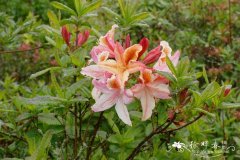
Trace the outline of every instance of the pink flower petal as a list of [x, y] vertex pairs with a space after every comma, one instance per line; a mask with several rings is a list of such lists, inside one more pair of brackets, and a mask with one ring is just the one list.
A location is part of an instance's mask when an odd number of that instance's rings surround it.
[[108, 52], [109, 53], [109, 57], [112, 58], [116, 57], [115, 56], [114, 52], [112, 51], [108, 48], [104, 46], [101, 45], [97, 46], [93, 47], [93, 48], [90, 53], [91, 57], [96, 64], [98, 61], [98, 55], [103, 52]]
[[143, 112], [142, 119], [144, 121], [150, 118], [152, 114], [152, 110], [153, 110], [155, 106], [155, 102], [154, 98], [146, 87], [144, 87], [141, 91], [137, 93], [135, 91], [134, 96], [135, 96], [139, 99], [140, 99], [141, 104]]
[[95, 88], [99, 91], [103, 93], [109, 94], [113, 91], [109, 90], [109, 88], [107, 86], [107, 85], [106, 81], [102, 80], [103, 81], [97, 80], [94, 79], [92, 82], [94, 86], [94, 88]]
[[157, 97], [155, 98], [166, 99], [172, 98], [168, 95], [170, 95], [170, 91], [168, 87], [168, 85], [160, 83], [159, 84], [155, 84], [151, 83], [152, 84], [147, 84], [149, 90], [152, 96]]
[[118, 100], [115, 107], [117, 113], [119, 118], [126, 124], [130, 126], [132, 126], [132, 125], [128, 111], [126, 106], [123, 102], [122, 100]]
[[178, 51], [176, 51], [173, 56], [170, 57], [170, 59], [172, 62], [175, 67], [178, 63], [180, 55], [180, 52]]
[[97, 101], [95, 100], [99, 99], [100, 95], [101, 95], [101, 91], [95, 87], [93, 88], [91, 93], [94, 100]]
[[98, 79], [102, 79], [100, 78], [104, 79], [110, 77], [111, 74], [108, 72], [107, 72], [97, 65], [92, 65], [82, 68], [81, 74], [86, 75], [93, 78]]
[[106, 110], [110, 108], [115, 104], [119, 97], [119, 92], [112, 92], [114, 93], [106, 94], [102, 94], [99, 99], [98, 98], [96, 102], [91, 108], [94, 112], [98, 112]]

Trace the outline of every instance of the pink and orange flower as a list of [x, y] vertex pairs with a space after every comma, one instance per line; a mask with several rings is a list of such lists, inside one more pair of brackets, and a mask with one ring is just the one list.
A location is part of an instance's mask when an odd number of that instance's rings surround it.
[[[145, 57], [142, 57], [147, 50], [149, 45], [149, 41], [147, 38], [143, 38], [140, 43], [131, 45], [130, 35], [126, 36], [126, 41], [124, 47], [118, 42], [114, 40], [115, 29], [119, 26], [113, 25], [111, 30], [104, 36], [100, 37], [99, 45], [94, 47], [90, 53], [91, 57], [91, 63], [82, 69], [81, 73], [84, 75], [89, 76], [93, 78], [93, 86], [92, 95], [95, 100], [95, 104], [91, 107], [94, 112], [100, 112], [109, 109], [114, 106], [118, 116], [124, 123], [131, 126], [132, 125], [127, 107], [127, 104], [131, 103], [135, 98], [140, 100], [142, 108], [142, 120], [144, 121], [150, 118], [155, 107], [156, 101], [158, 99], [167, 99], [171, 98], [170, 95], [168, 80], [156, 73], [157, 70], [171, 73], [166, 64], [166, 57], [167, 55], [176, 67], [180, 54], [178, 51], [172, 56], [171, 55], [172, 50], [166, 41], [162, 41], [158, 46], [147, 53]], [[134, 77], [138, 77], [138, 82], [133, 84], [130, 81]], [[156, 64], [152, 67], [148, 65], [154, 63]]]

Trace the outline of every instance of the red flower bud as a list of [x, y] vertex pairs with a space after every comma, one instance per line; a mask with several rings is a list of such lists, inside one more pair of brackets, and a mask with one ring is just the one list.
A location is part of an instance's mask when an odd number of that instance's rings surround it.
[[161, 53], [162, 53], [160, 49], [161, 49], [160, 44], [159, 46], [151, 50], [143, 60], [143, 63], [146, 64], [150, 64], [158, 60], [161, 55]]
[[81, 47], [79, 46], [81, 46], [86, 42], [89, 37], [90, 32], [87, 30], [85, 30], [84, 33], [82, 33], [78, 34], [78, 37], [77, 46]]
[[69, 47], [70, 44], [70, 36], [71, 36], [66, 27], [67, 26], [63, 26], [62, 29], [61, 33], [63, 38], [65, 42]]
[[188, 89], [186, 88], [180, 92], [179, 98], [180, 104], [183, 104], [185, 101], [188, 95]]
[[224, 93], [224, 97], [225, 97], [230, 93], [231, 89], [231, 85], [227, 85], [225, 88]]
[[171, 120], [174, 118], [175, 112], [174, 110], [170, 110], [169, 112], [168, 110], [168, 119]]
[[140, 53], [139, 51], [138, 58], [139, 59], [141, 57], [144, 52], [148, 49], [149, 45], [149, 40], [148, 39], [144, 37], [144, 39], [143, 37], [139, 43], [142, 47], [142, 49]]
[[126, 37], [125, 42], [125, 49], [129, 47], [130, 47], [131, 43], [131, 39], [129, 33]]

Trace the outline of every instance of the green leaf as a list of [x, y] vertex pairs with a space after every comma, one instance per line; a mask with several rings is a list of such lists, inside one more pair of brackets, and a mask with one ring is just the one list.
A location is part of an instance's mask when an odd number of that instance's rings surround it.
[[202, 73], [206, 83], [209, 84], [209, 82], [207, 74], [204, 66], [203, 65], [203, 69]]
[[78, 68], [73, 67], [69, 67], [64, 69], [63, 70], [63, 77], [68, 77], [76, 75], [79, 70], [78, 69]]
[[65, 11], [73, 15], [77, 15], [75, 11], [67, 6], [61, 3], [55, 1], [50, 3], [52, 4], [51, 5], [58, 9]]
[[210, 99], [216, 96], [221, 90], [221, 88], [217, 82], [213, 82], [211, 83], [206, 87], [202, 93], [202, 97], [203, 101], [209, 100]]
[[67, 88], [65, 96], [68, 98], [69, 98], [73, 95], [79, 90], [82, 88], [83, 88], [84, 85], [89, 82], [89, 79], [87, 78], [85, 78], [81, 80], [74, 83], [69, 87]]
[[203, 109], [199, 108], [195, 108], [193, 109], [199, 112], [201, 112], [211, 117], [215, 118], [216, 117], [215, 114], [209, 112]]
[[117, 126], [113, 120], [114, 116], [114, 114], [115, 113], [111, 112], [106, 113], [105, 111], [104, 116], [107, 120], [109, 125], [115, 133], [121, 134], [120, 133], [120, 132]]
[[53, 71], [52, 70], [50, 71], [51, 75], [51, 80], [52, 84], [58, 95], [59, 96], [62, 98], [64, 98], [64, 94], [61, 88], [58, 83], [55, 75]]
[[54, 70], [62, 68], [60, 67], [52, 67], [48, 68], [33, 74], [30, 76], [30, 79], [33, 79], [42, 75], [46, 73], [51, 70]]
[[126, 18], [126, 16], [125, 9], [123, 8], [125, 8], [123, 0], [118, 0], [119, 8], [120, 6], [121, 13], [124, 18]]
[[17, 122], [19, 122], [30, 118], [34, 116], [32, 113], [24, 112], [18, 116], [15, 120]]
[[78, 14], [80, 13], [82, 6], [81, 0], [74, 0], [74, 2], [75, 8]]
[[47, 108], [51, 106], [54, 106], [59, 105], [63, 103], [68, 103], [68, 100], [61, 98], [49, 96], [39, 96], [32, 98], [16, 97], [14, 99], [14, 103], [18, 105], [31, 105], [38, 106], [37, 110], [41, 110], [45, 108]]
[[106, 7], [102, 7], [102, 9], [106, 11], [108, 13], [115, 17], [120, 19], [121, 17], [121, 16], [117, 14], [117, 13]]
[[177, 83], [177, 79], [171, 74], [167, 72], [159, 71], [157, 71], [159, 74], [165, 77], [169, 80], [174, 83]]
[[62, 55], [60, 62], [61, 60], [61, 64], [63, 67], [67, 67], [70, 63], [71, 65], [71, 60], [70, 56], [66, 55], [64, 55], [63, 57]]
[[37, 149], [39, 142], [40, 144], [41, 139], [41, 135], [35, 130], [32, 130], [28, 131], [25, 135], [26, 141], [27, 139], [28, 147], [28, 151], [30, 154], [31, 155], [35, 154], [34, 153]]
[[47, 36], [45, 36], [45, 38], [51, 45], [56, 46], [57, 45], [55, 41], [51, 38]]
[[220, 105], [222, 106], [217, 109], [236, 109], [240, 108], [240, 103], [234, 103], [224, 102]]
[[61, 125], [61, 124], [57, 118], [56, 119], [56, 114], [52, 113], [39, 113], [38, 116], [38, 120], [43, 123], [49, 125]]
[[74, 122], [74, 116], [70, 113], [68, 113], [66, 118], [66, 122], [65, 129], [67, 134], [70, 138], [74, 138], [74, 127], [75, 129]]
[[120, 134], [114, 134], [116, 135], [111, 135], [108, 139], [108, 140], [110, 143], [121, 144], [123, 140], [123, 136]]
[[35, 151], [31, 157], [28, 159], [33, 160], [41, 160], [47, 158], [47, 149], [50, 144], [51, 144], [51, 140], [52, 138], [53, 132], [52, 130], [48, 130], [43, 136], [43, 137], [39, 145], [38, 146], [37, 150], [35, 150]]
[[57, 17], [54, 13], [53, 11], [49, 10], [48, 10], [47, 14], [50, 22], [55, 26], [59, 26], [59, 24], [60, 26], [59, 21]]
[[132, 17], [131, 18], [132, 20], [130, 24], [135, 23], [139, 21], [143, 20], [149, 17], [149, 13], [145, 12], [140, 13], [136, 14]]
[[78, 51], [76, 52], [75, 52], [70, 55], [71, 57], [72, 63], [77, 66], [82, 67], [85, 63], [85, 55], [82, 53]]
[[168, 56], [166, 56], [166, 62], [168, 67], [172, 73], [176, 76], [177, 76], [177, 73], [176, 69], [173, 64], [171, 60], [170, 60]]
[[84, 8], [80, 13], [79, 16], [82, 16], [93, 11], [101, 6], [102, 0], [97, 0], [99, 1], [96, 1], [90, 4], [85, 7]]
[[202, 97], [200, 93], [196, 91], [191, 90], [192, 93], [194, 98], [194, 105], [196, 106], [200, 106], [202, 103]]
[[183, 57], [179, 63], [178, 64], [177, 70], [178, 76], [178, 77], [183, 76], [185, 76], [188, 71], [190, 66], [190, 62], [188, 57]]

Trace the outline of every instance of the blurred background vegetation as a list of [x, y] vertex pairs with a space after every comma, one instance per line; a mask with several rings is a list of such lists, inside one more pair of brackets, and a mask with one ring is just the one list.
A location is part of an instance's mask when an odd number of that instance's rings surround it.
[[[83, 52], [87, 55], [92, 47], [97, 43], [98, 36], [107, 32], [115, 22], [121, 26], [123, 35], [118, 35], [122, 40], [129, 33], [133, 42], [138, 43], [142, 37], [149, 37], [151, 44], [151, 48], [158, 45], [161, 40], [167, 40], [175, 52], [180, 49], [182, 56], [189, 56], [191, 60], [191, 67], [196, 73], [205, 67], [210, 80], [215, 80], [220, 83], [229, 83], [233, 85], [233, 91], [230, 98], [231, 102], [240, 102], [240, 0], [139, 0], [133, 1], [135, 9], [134, 12], [147, 12], [148, 16], [144, 17], [144, 21], [133, 23], [128, 19], [121, 19], [121, 11], [117, 2], [109, 0], [103, 0], [101, 7], [93, 13], [97, 14], [82, 19], [87, 23], [84, 27], [91, 29], [91, 36], [86, 46], [83, 46]], [[55, 57], [55, 50], [49, 37], [53, 37], [49, 31], [56, 32], [49, 27], [50, 25], [48, 11], [50, 10], [63, 19], [71, 16], [66, 12], [61, 12], [50, 4], [52, 0], [10, 0], [6, 1], [0, 0], [0, 89], [5, 89], [0, 92], [0, 100], [7, 100], [16, 95], [23, 95], [29, 97], [33, 97], [38, 91], [40, 94], [51, 93], [51, 89], [47, 88], [44, 84], [48, 84], [50, 80], [49, 75], [41, 78], [33, 82], [28, 83], [30, 75], [36, 72], [52, 66], [58, 66]], [[220, 139], [226, 135], [233, 144], [240, 146], [239, 130], [240, 116], [240, 109], [236, 109], [219, 113], [219, 118], [216, 123], [212, 120], [206, 118], [204, 122], [210, 125], [204, 132], [211, 135], [205, 135], [199, 134], [200, 129], [199, 125], [204, 125], [202, 121], [188, 128], [190, 132], [181, 132], [176, 139], [180, 139], [184, 136], [188, 136], [188, 141], [193, 140], [202, 140], [216, 138]], [[6, 155], [13, 157], [18, 155], [25, 156], [26, 152], [16, 149], [17, 144], [0, 140], [0, 158]], [[161, 150], [158, 154], [162, 154], [164, 158], [176, 159], [178, 153], [169, 155], [165, 151]], [[73, 0], [57, 0], [73, 9], [74, 5]], [[226, 133], [222, 133], [222, 118], [226, 120]], [[6, 118], [14, 121], [14, 117], [9, 114], [3, 114], [1, 119]], [[62, 57], [61, 62], [68, 61]], [[27, 86], [21, 86], [18, 84], [27, 84]], [[187, 160], [190, 155], [184, 155]], [[9, 124], [9, 128], [14, 127]], [[234, 154], [231, 159], [235, 159]], [[0, 129], [2, 124], [0, 120]], [[14, 153], [15, 149], [19, 151]], [[60, 33], [60, 26], [58, 30]], [[240, 155], [238, 152], [238, 159]]]

